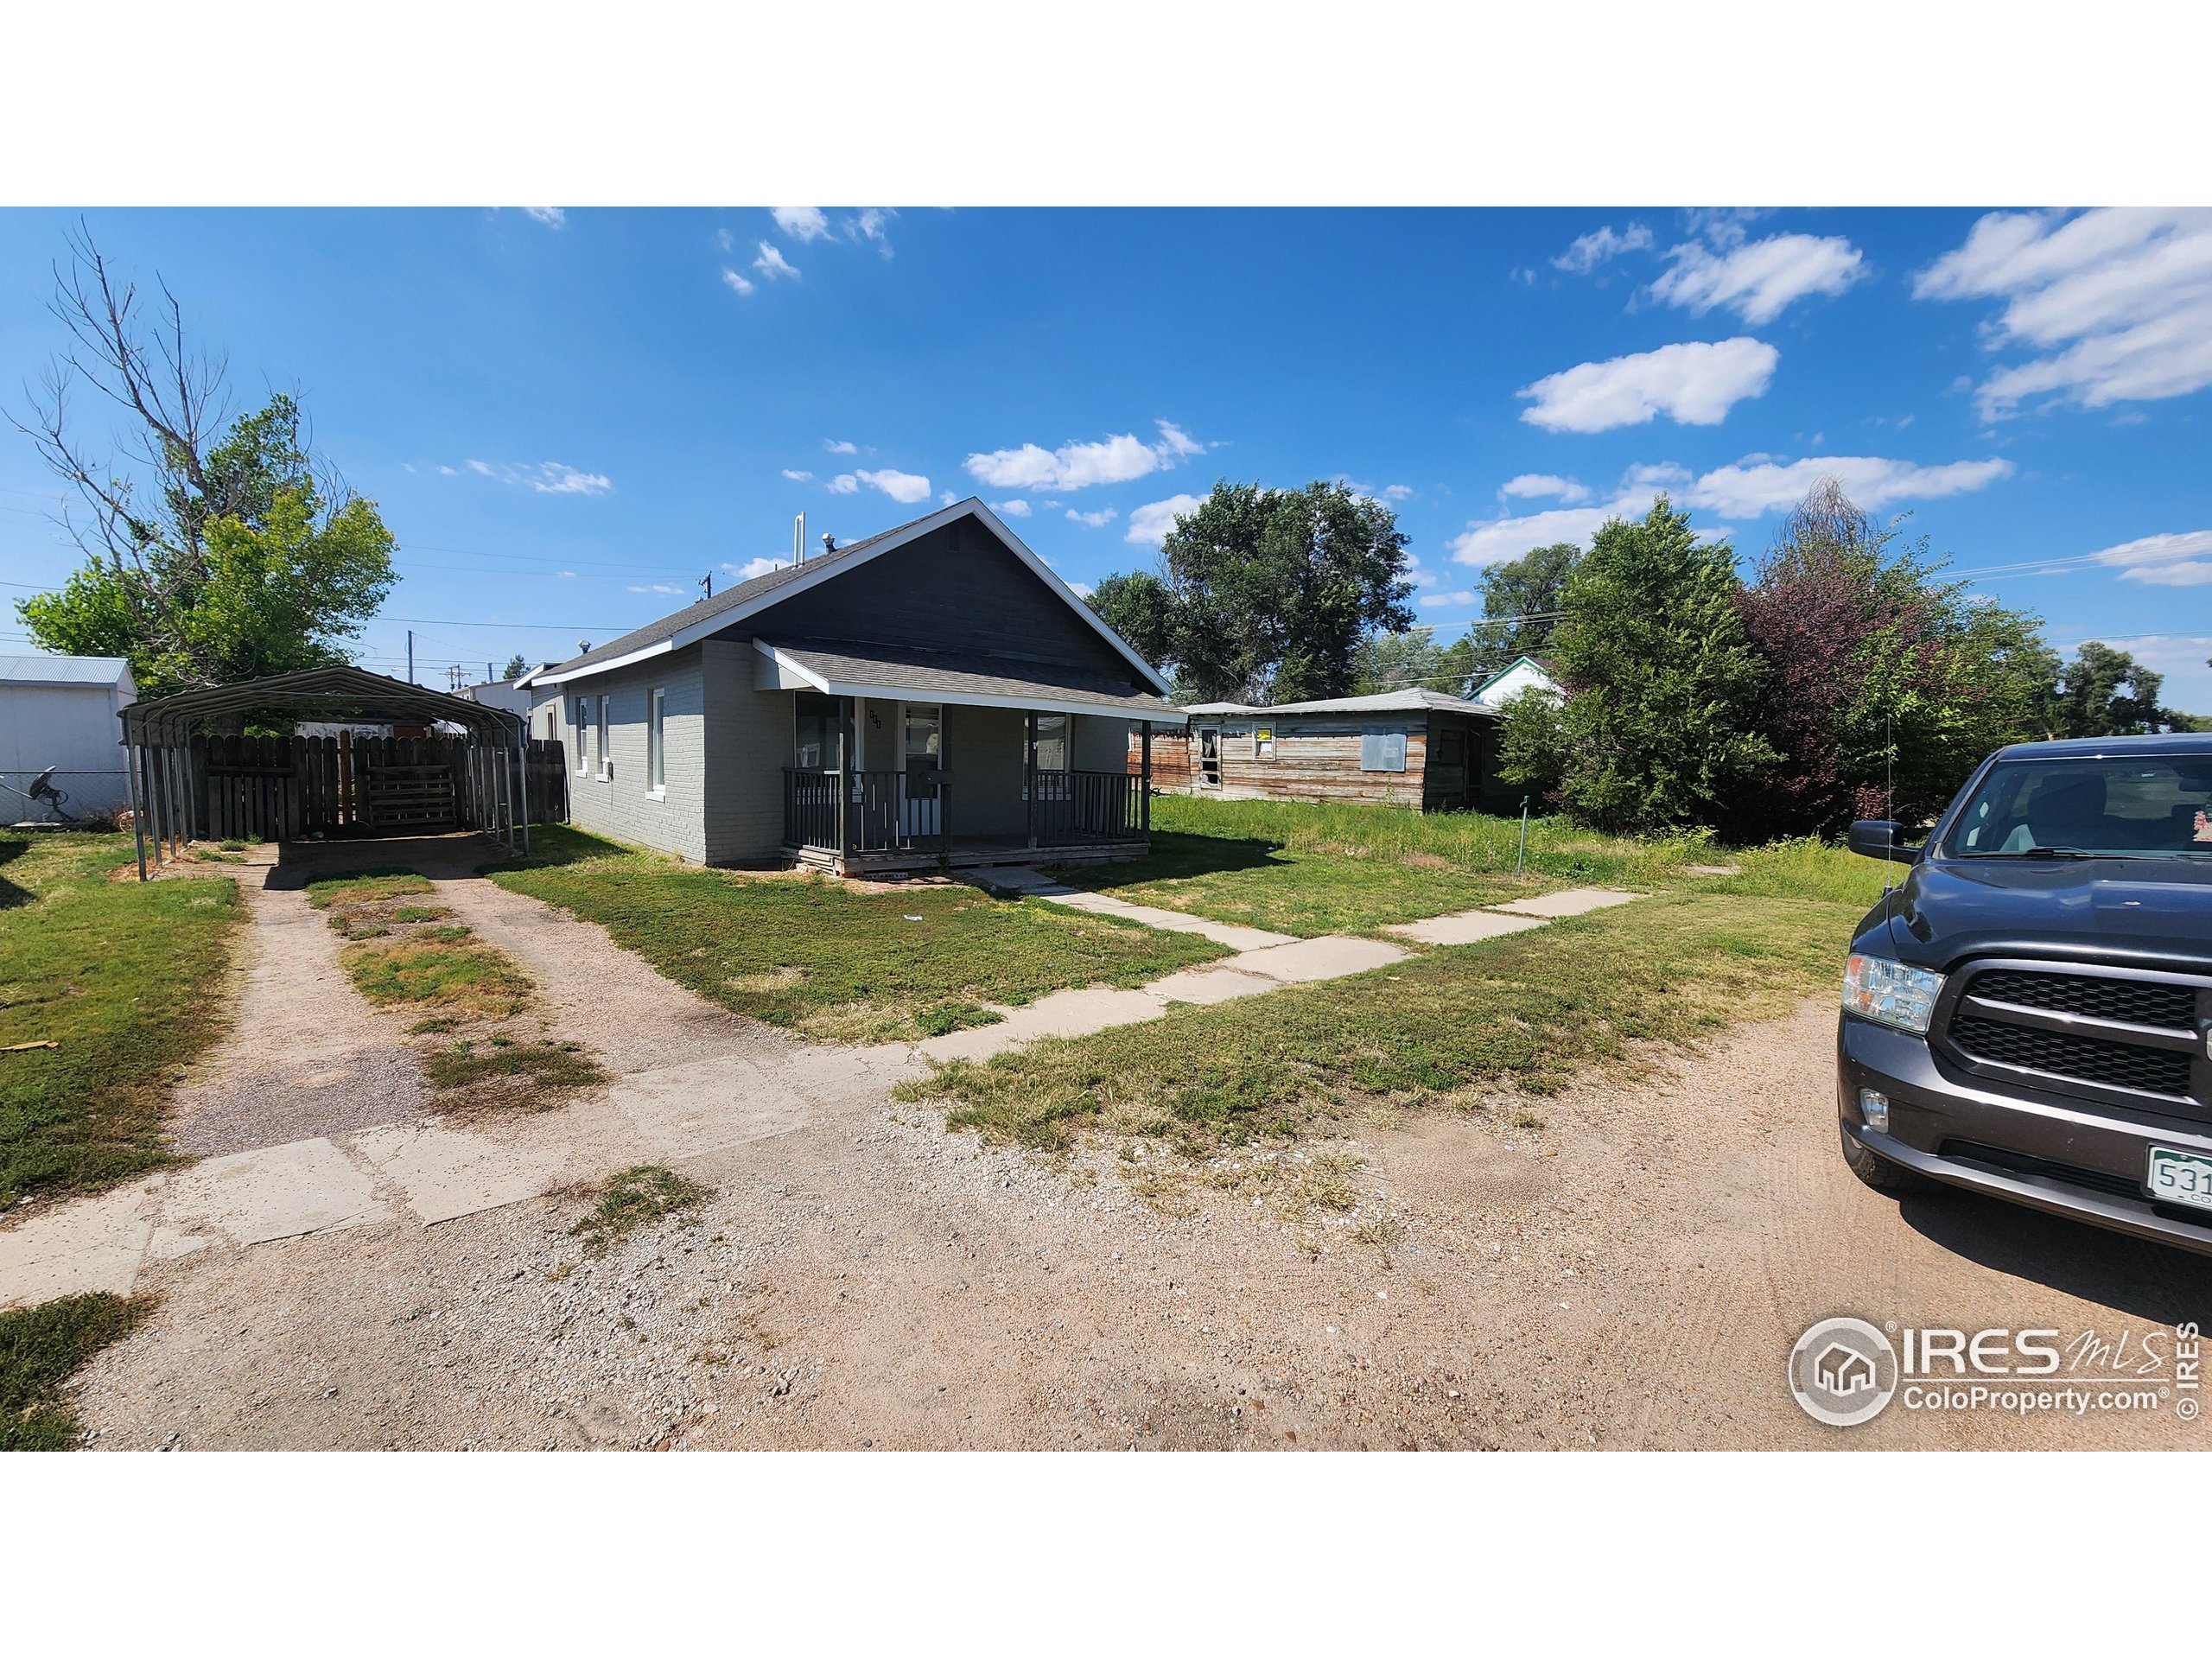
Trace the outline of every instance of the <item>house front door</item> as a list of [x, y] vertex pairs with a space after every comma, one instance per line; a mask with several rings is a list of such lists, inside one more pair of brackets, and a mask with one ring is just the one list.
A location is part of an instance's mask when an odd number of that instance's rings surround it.
[[902, 830], [909, 837], [936, 836], [941, 832], [941, 803], [938, 774], [943, 765], [944, 717], [941, 705], [909, 702], [903, 705], [901, 803]]

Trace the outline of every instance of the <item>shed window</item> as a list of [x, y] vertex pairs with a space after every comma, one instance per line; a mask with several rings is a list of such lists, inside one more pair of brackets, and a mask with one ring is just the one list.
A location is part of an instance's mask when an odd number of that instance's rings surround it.
[[1255, 739], [1255, 759], [1262, 760], [1273, 760], [1275, 757], [1275, 738], [1273, 728], [1262, 727], [1255, 729], [1254, 735]]
[[1363, 734], [1361, 741], [1361, 768], [1363, 772], [1406, 772], [1407, 739], [1403, 732]]
[[647, 785], [650, 791], [658, 792], [664, 791], [666, 780], [664, 728], [666, 688], [652, 688], [648, 694], [648, 772]]

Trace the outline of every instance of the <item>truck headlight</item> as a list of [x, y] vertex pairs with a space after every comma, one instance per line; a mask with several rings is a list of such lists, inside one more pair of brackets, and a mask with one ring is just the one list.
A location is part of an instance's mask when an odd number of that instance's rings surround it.
[[1916, 1033], [1925, 1033], [1929, 1027], [1935, 1002], [1943, 986], [1944, 976], [1886, 959], [1854, 954], [1848, 958], [1843, 980], [1841, 1004], [1845, 1011], [1885, 1025]]

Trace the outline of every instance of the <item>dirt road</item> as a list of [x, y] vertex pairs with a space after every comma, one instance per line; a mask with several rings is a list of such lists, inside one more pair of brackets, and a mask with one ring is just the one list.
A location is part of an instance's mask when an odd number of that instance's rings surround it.
[[[2075, 1417], [1889, 1412], [1859, 1429], [1826, 1428], [1802, 1414], [1783, 1382], [1787, 1352], [1808, 1324], [1837, 1313], [1914, 1325], [2045, 1327], [2107, 1344], [2107, 1375], [2133, 1385], [2145, 1335], [2172, 1365], [2161, 1329], [2212, 1314], [2212, 1264], [1961, 1194], [1892, 1202], [1860, 1188], [1837, 1158], [1830, 1096], [1832, 1010], [1821, 1001], [1635, 1084], [1595, 1081], [1534, 1107], [1545, 1126], [1516, 1129], [1497, 1110], [1362, 1125], [1355, 1210], [1287, 1221], [1275, 1203], [1210, 1187], [1162, 1154], [1126, 1164], [1103, 1152], [1058, 1167], [949, 1135], [928, 1109], [893, 1104], [881, 1084], [830, 1091], [790, 1129], [683, 1163], [716, 1194], [698, 1215], [653, 1224], [601, 1259], [587, 1259], [568, 1231], [583, 1201], [557, 1195], [425, 1228], [408, 1218], [242, 1249], [218, 1247], [146, 1270], [160, 1312], [79, 1379], [80, 1412], [99, 1446], [1383, 1447], [2199, 1446], [2208, 1432], [2171, 1409]], [[442, 898], [540, 972], [564, 1027], [613, 1033], [619, 1061], [740, 1047], [804, 1070], [807, 1052], [651, 981], [599, 931], [441, 868]], [[595, 984], [618, 1017], [593, 1020]]]

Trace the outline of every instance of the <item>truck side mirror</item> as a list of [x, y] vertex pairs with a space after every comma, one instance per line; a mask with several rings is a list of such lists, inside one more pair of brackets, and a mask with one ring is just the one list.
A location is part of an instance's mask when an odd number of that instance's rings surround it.
[[1859, 820], [1850, 824], [1846, 842], [1850, 850], [1866, 856], [1907, 863], [1916, 861], [1923, 850], [1919, 846], [1900, 844], [1897, 838], [1902, 826], [1893, 820]]

